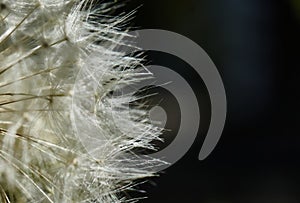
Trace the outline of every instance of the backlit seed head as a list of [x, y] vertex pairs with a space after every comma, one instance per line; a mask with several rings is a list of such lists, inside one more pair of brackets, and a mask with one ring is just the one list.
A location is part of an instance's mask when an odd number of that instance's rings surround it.
[[[141, 79], [139, 69], [143, 68], [138, 58], [126, 56], [122, 53], [114, 51], [116, 47], [123, 43], [122, 39], [129, 34], [119, 29], [129, 16], [110, 17], [107, 13], [111, 5], [106, 3], [97, 3], [86, 0], [0, 0], [0, 198], [2, 202], [55, 202], [59, 203], [70, 202], [124, 202], [123, 191], [131, 188], [135, 179], [151, 176], [148, 166], [156, 164], [160, 162], [152, 159], [145, 160], [135, 159], [137, 155], [131, 151], [135, 148], [153, 148], [151, 141], [158, 138], [161, 130], [151, 125], [145, 116], [146, 112], [141, 109], [134, 111], [133, 115], [135, 119], [131, 119], [122, 107], [123, 103], [136, 98], [125, 96], [111, 97], [110, 92], [127, 85], [130, 85]], [[80, 137], [89, 138], [94, 150], [90, 151]], [[126, 133], [118, 128], [118, 122], [126, 123]], [[114, 119], [113, 114], [118, 114], [118, 120]]]

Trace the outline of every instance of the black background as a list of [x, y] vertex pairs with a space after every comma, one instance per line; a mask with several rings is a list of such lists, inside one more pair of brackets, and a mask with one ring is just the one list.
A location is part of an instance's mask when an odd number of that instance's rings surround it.
[[[300, 0], [228, 0], [224, 1], [218, 0], [131, 0], [122, 8], [129, 11], [141, 5], [134, 20], [134, 26], [138, 29], [145, 28], [169, 30], [186, 36], [201, 46], [209, 55], [216, 65], [223, 79], [228, 101], [228, 112], [226, 124], [221, 140], [211, 155], [203, 161], [198, 161], [198, 156], [202, 143], [204, 135], [199, 135], [196, 141], [187, 154], [177, 163], [162, 173], [159, 178], [154, 178], [140, 189], [146, 189], [148, 198], [141, 201], [146, 203], [159, 202], [177, 202], [228, 203], [242, 202], [269, 203], [292, 203], [300, 202], [300, 175], [299, 98], [299, 56], [300, 34]], [[199, 89], [202, 82], [194, 78], [193, 84], [199, 82]]]

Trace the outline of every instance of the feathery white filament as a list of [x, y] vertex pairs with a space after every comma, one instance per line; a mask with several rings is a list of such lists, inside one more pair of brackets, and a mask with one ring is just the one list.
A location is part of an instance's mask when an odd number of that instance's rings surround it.
[[[135, 110], [131, 114], [134, 119], [128, 117], [128, 113], [123, 104], [134, 99], [128, 96], [110, 97], [112, 91], [140, 80], [142, 74], [136, 70], [140, 65], [140, 59], [127, 56], [122, 53], [114, 51], [127, 33], [118, 29], [128, 16], [112, 18], [106, 15], [109, 5], [103, 3], [94, 8], [92, 0], [0, 0], [0, 198], [2, 202], [54, 202], [58, 203], [71, 202], [124, 202], [122, 191], [131, 188], [135, 179], [152, 175], [148, 168], [152, 164], [156, 164], [157, 160], [148, 160], [147, 165], [132, 152], [135, 147], [153, 149], [151, 141], [158, 138], [161, 130], [151, 125], [143, 110]], [[122, 126], [128, 126], [127, 133], [119, 129], [118, 122], [122, 122]]]

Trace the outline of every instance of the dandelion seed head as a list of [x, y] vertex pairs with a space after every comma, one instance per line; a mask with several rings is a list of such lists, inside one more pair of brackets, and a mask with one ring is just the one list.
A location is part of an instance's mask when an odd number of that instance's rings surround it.
[[152, 159], [143, 160], [132, 150], [138, 148], [154, 149], [150, 141], [159, 139], [160, 129], [152, 125], [143, 109], [137, 109], [130, 114], [123, 105], [136, 98], [124, 95], [112, 98], [110, 92], [132, 84], [141, 80], [138, 69], [142, 67], [140, 58], [127, 56], [114, 50], [117, 46], [124, 45], [123, 38], [129, 34], [120, 28], [129, 16], [108, 17], [109, 4], [100, 4], [95, 8], [94, 1], [80, 0], [0, 0], [0, 191], [0, 199], [4, 202], [103, 202], [118, 202], [131, 201], [122, 196], [122, 192], [132, 188], [135, 180], [153, 175], [148, 167], [160, 162]]

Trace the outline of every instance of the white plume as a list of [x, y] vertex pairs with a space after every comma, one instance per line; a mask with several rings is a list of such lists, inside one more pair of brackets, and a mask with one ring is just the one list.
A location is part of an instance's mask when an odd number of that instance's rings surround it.
[[110, 93], [152, 75], [146, 71], [141, 71], [141, 60], [116, 51], [116, 47], [123, 44], [123, 38], [129, 35], [121, 29], [129, 15], [114, 17], [108, 15], [110, 4], [100, 3], [96, 5], [94, 1], [82, 0], [0, 0], [0, 201], [5, 202], [53, 202], [57, 203], [74, 202], [125, 202], [138, 200], [125, 197], [124, 191], [131, 189], [136, 179], [152, 176], [150, 167], [161, 162], [157, 160], [143, 159], [132, 151], [136, 148], [154, 149], [150, 142], [159, 137], [160, 129], [152, 125], [147, 116], [147, 112], [141, 109], [129, 110], [123, 105], [137, 98], [124, 95], [114, 96]]

